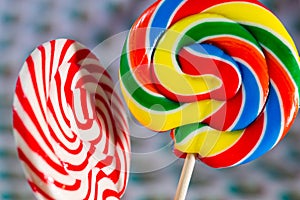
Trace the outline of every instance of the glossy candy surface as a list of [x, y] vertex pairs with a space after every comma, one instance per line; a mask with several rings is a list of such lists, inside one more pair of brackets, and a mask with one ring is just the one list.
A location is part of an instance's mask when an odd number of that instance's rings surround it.
[[141, 124], [155, 131], [165, 131], [170, 130], [175, 143], [175, 151], [187, 153], [197, 153], [199, 159], [209, 166], [217, 168], [228, 167], [246, 163], [259, 157], [274, 147], [286, 135], [298, 112], [300, 76], [298, 52], [292, 39], [280, 21], [266, 8], [260, 2], [253, 0], [159, 0], [145, 11], [134, 24], [125, 43], [121, 60], [120, 73], [122, 91], [130, 110]]
[[128, 126], [122, 102], [113, 89], [113, 83], [109, 75], [101, 65], [94, 54], [76, 41], [64, 39], [57, 39], [41, 45], [28, 57], [21, 70], [17, 81], [13, 106], [13, 129], [17, 145], [18, 154], [23, 166], [26, 176], [31, 187], [38, 199], [119, 199], [124, 194], [128, 179], [130, 142], [129, 141]]

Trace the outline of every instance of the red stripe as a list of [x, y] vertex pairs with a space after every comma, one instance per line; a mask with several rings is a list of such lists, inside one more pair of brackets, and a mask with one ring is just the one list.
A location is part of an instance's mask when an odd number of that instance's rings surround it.
[[[285, 69], [285, 66], [282, 66], [278, 60], [271, 54], [267, 51], [263, 52], [265, 53], [267, 60], [269, 68], [270, 77], [275, 84], [278, 89], [278, 91], [280, 94], [280, 98], [282, 102], [284, 117], [283, 121], [284, 120], [283, 124], [286, 124], [282, 127], [284, 128], [282, 138], [281, 136], [280, 141], [287, 133], [294, 121], [297, 115], [298, 111], [298, 104], [299, 106], [298, 98], [295, 86], [295, 83], [291, 80], [293, 80], [291, 76], [289, 75]], [[280, 76], [277, 75], [280, 74]]]
[[[46, 84], [47, 86], [46, 81], [47, 81], [51, 78], [49, 77], [51, 76], [47, 77], [46, 76], [45, 72], [46, 70], [46, 54], [44, 46], [42, 46], [42, 45], [38, 47], [39, 50], [41, 54], [41, 63], [42, 61], [40, 68], [40, 69], [42, 72], [43, 87], [45, 96], [46, 98], [48, 95], [48, 88], [46, 88]], [[49, 78], [48, 80], [47, 78], [48, 78]]]
[[[59, 133], [54, 132], [54, 131], [51, 126], [49, 126], [49, 130], [50, 134], [53, 138], [57, 145], [58, 145], [70, 154], [75, 155], [79, 154], [82, 151], [83, 147], [82, 143], [79, 143], [79, 145], [76, 149], [69, 149], [68, 145], [67, 147], [62, 141], [61, 142], [57, 136]], [[73, 148], [75, 147], [74, 144], [77, 141], [75, 140], [74, 142], [70, 142], [69, 146], [70, 145], [72, 145]], [[77, 139], [77, 137], [73, 137], [76, 139]]]
[[128, 40], [129, 46], [128, 44], [129, 52], [129, 59], [131, 63], [131, 71], [135, 76], [142, 86], [148, 89], [153, 92], [158, 93], [156, 89], [152, 83], [150, 68], [148, 64], [148, 58], [146, 52], [147, 47], [146, 46], [146, 40], [147, 32], [149, 28], [149, 24], [152, 17], [152, 15], [155, 11], [157, 6], [159, 5], [161, 1], [157, 1], [142, 14], [135, 23], [130, 29], [135, 31], [131, 31], [128, 37], [129, 41]]
[[[105, 100], [102, 96], [96, 94], [96, 99], [101, 101], [104, 105], [106, 109], [107, 113], [109, 116], [109, 118], [106, 118], [106, 117], [103, 112], [102, 113], [103, 107], [102, 109], [98, 108], [96, 108], [97, 111], [101, 116], [104, 121], [105, 127], [107, 127], [106, 132], [107, 130], [107, 136], [109, 139], [109, 134], [114, 134], [114, 145], [118, 144], [117, 143], [117, 141], [121, 141], [120, 136], [118, 134], [114, 117], [110, 108], [110, 105]], [[110, 132], [110, 130], [107, 125], [107, 124], [111, 124], [112, 129], [113, 127], [112, 133], [108, 133]]]
[[[94, 172], [90, 171], [89, 170], [87, 181], [88, 179], [88, 184], [87, 182], [88, 186], [88, 188], [85, 198], [84, 196], [84, 200], [89, 200], [89, 199], [91, 195], [92, 180], [93, 173], [92, 175], [92, 173]], [[97, 195], [97, 190], [95, 193], [95, 198], [93, 199], [96, 199], [98, 194]]]
[[60, 66], [62, 63], [64, 59], [67, 52], [72, 44], [74, 44], [75, 41], [73, 40], [68, 40], [70, 39], [66, 40], [61, 52], [60, 53], [60, 57], [58, 65]]
[[[95, 74], [96, 78], [100, 78], [103, 76], [102, 75], [108, 77], [106, 78], [111, 79], [110, 75], [109, 74], [101, 65], [90, 64], [82, 66], [83, 69], [85, 69], [91, 73], [91, 74], [96, 73], [101, 75], [102, 76], [101, 77], [98, 76], [100, 75], [96, 75]], [[100, 82], [99, 80], [98, 82]]]
[[211, 127], [218, 130], [224, 130], [224, 131], [229, 129], [238, 116], [242, 107], [243, 97], [242, 88], [241, 88], [237, 95], [233, 98], [228, 101], [218, 110], [211, 116], [204, 120], [205, 121], [202, 122], [207, 124]]
[[119, 158], [119, 156], [116, 150], [116, 154], [117, 156], [118, 162], [115, 163], [117, 163], [116, 170], [120, 171], [118, 172], [123, 172], [124, 174], [124, 178], [123, 187], [121, 191], [119, 191], [119, 193], [120, 195], [125, 193], [126, 186], [128, 178], [128, 171], [129, 169], [127, 167], [127, 153], [128, 153], [130, 152], [125, 152], [123, 149], [122, 153], [123, 153], [122, 155], [124, 159], [124, 167], [126, 167], [122, 170], [121, 166], [122, 164]]
[[106, 199], [110, 197], [115, 197], [119, 199], [121, 198], [120, 192], [119, 194], [117, 191], [116, 191], [109, 189], [105, 189], [107, 190], [104, 190], [102, 195], [102, 199]]
[[[52, 93], [53, 92], [54, 92], [53, 90], [58, 90], [56, 91], [57, 97], [54, 98], [57, 98], [58, 102], [59, 110], [56, 111], [59, 112], [60, 112], [63, 118], [65, 124], [69, 127], [70, 127], [70, 122], [68, 118], [65, 113], [65, 110], [62, 104], [62, 99], [65, 99], [61, 97], [62, 93], [62, 87], [66, 88], [64, 87], [66, 86], [62, 84], [62, 78], [60, 73], [56, 73], [55, 77], [56, 87], [57, 88], [52, 88]], [[71, 94], [66, 94], [65, 97], [69, 98], [73, 97], [71, 96], [72, 92]], [[56, 117], [55, 117], [57, 124], [61, 123], [63, 122], [59, 122]], [[68, 71], [68, 76], [69, 74], [71, 79], [73, 76], [73, 74], [70, 74]], [[56, 113], [54, 109], [53, 115], [54, 114]], [[67, 83], [68, 79], [65, 84], [67, 84], [69, 83]], [[65, 92], [64, 90], [63, 92]], [[67, 139], [67, 136], [66, 137]]]
[[[47, 103], [48, 111], [53, 114], [52, 115], [58, 127], [60, 132], [67, 141], [68, 139], [68, 142], [73, 143], [76, 141], [76, 137], [74, 134], [72, 138], [71, 138], [67, 135], [66, 135], [61, 126], [62, 121], [61, 123], [57, 118], [56, 113], [56, 112], [53, 106], [52, 101], [48, 100]], [[49, 127], [52, 125], [48, 123], [48, 127]], [[70, 125], [68, 125], [66, 126], [70, 127]], [[54, 131], [53, 134], [55, 134]], [[58, 112], [60, 112], [59, 110]]]
[[74, 63], [78, 64], [80, 62], [85, 60], [83, 59], [91, 58], [97, 60], [98, 60], [96, 56], [89, 51], [91, 50], [85, 49], [80, 49], [79, 51], [78, 49], [70, 59], [68, 62], [70, 63]]
[[242, 160], [253, 150], [260, 140], [263, 133], [265, 119], [264, 115], [261, 115], [257, 120], [244, 130], [244, 131], [241, 137], [233, 146], [221, 153], [217, 155], [209, 157], [200, 158], [200, 160], [207, 164], [208, 165], [215, 168], [219, 168], [228, 167], [236, 164]]
[[[183, 48], [178, 55], [178, 60], [180, 64], [182, 71], [187, 74], [194, 75], [207, 75], [209, 74], [219, 78], [222, 82], [222, 87], [219, 88], [213, 91], [211, 91], [206, 94], [206, 98], [221, 100], [226, 100], [232, 98], [237, 92], [240, 86], [240, 79], [238, 73], [240, 72], [235, 69], [228, 63], [221, 60], [218, 60], [204, 56], [199, 57], [196, 53], [196, 55], [190, 52]], [[203, 95], [197, 95], [198, 100], [205, 99], [200, 97]]]
[[[65, 190], [69, 190], [72, 191], [77, 190], [80, 188], [81, 182], [80, 180], [75, 180], [75, 182], [73, 185], [69, 185], [62, 183], [59, 182], [55, 180], [51, 180], [51, 182], [48, 181], [49, 177], [42, 172], [37, 169], [34, 164], [30, 160], [24, 153], [21, 149], [18, 149], [18, 154], [21, 160], [24, 161], [29, 168], [45, 183], [48, 184], [52, 184], [59, 188], [61, 188]], [[50, 177], [53, 178], [55, 177]]]
[[[120, 174], [120, 169], [119, 171], [117, 167], [112, 173], [108, 175], [103, 172], [102, 170], [97, 174], [96, 178], [97, 182], [103, 178], [105, 177], [109, 178], [112, 182], [116, 184], [118, 181], [120, 177], [119, 172]], [[109, 197], [113, 196], [119, 198], [120, 198], [121, 194], [123, 194], [124, 191], [122, 189], [122, 192], [118, 191], [116, 191], [109, 189], [107, 189], [103, 191], [102, 195], [102, 199], [106, 199]], [[101, 169], [106, 166], [110, 166], [111, 165], [113, 160], [115, 160], [118, 162], [116, 159], [117, 159], [117, 154], [115, 154], [115, 157], [109, 156], [103, 161], [99, 162], [98, 163], [96, 167], [97, 167], [100, 169]], [[99, 182], [97, 185], [98, 186]], [[126, 180], [125, 178], [124, 180]]]
[[[73, 111], [75, 121], [76, 119], [76, 124], [78, 127], [79, 128], [83, 130], [87, 130], [91, 128], [94, 122], [96, 117], [95, 111], [93, 108], [92, 113], [92, 117], [89, 117], [88, 107], [87, 96], [87, 95], [92, 96], [91, 94], [86, 94], [86, 90], [84, 89], [80, 89], [80, 95], [81, 111], [83, 115], [85, 122], [81, 122], [78, 118], [74, 110]], [[92, 97], [91, 100], [93, 102], [89, 102], [90, 105], [94, 105], [95, 102]], [[72, 109], [74, 109], [73, 106], [72, 104]]]
[[[104, 123], [100, 123], [102, 128], [103, 128], [103, 124], [104, 126], [104, 130], [102, 129], [102, 134], [105, 134], [106, 137], [105, 137], [107, 141], [111, 141], [110, 140], [111, 135], [110, 137], [111, 132], [108, 126], [108, 121], [112, 121], [110, 120], [107, 121], [105, 114], [102, 110], [101, 108], [96, 107], [96, 111], [99, 116], [100, 114], [100, 118], [99, 121], [104, 121]], [[109, 148], [110, 144], [111, 146], [110, 142], [106, 142], [105, 145], [103, 152], [104, 154], [108, 154]], [[97, 141], [97, 140], [93, 141], [90, 141], [93, 143]]]
[[121, 164], [118, 152], [115, 151], [114, 158], [116, 167], [115, 165], [115, 167], [116, 169], [112, 171], [112, 172], [109, 177], [110, 177], [111, 180], [116, 184], [118, 182], [121, 172]]
[[263, 90], [264, 100], [265, 101], [268, 95], [269, 81], [269, 75], [268, 66], [266, 62], [265, 57], [256, 49], [253, 46], [246, 42], [237, 38], [233, 38], [228, 36], [229, 37], [218, 37], [210, 39], [205, 42], [207, 42], [211, 43], [216, 46], [223, 50], [231, 56], [237, 58], [239, 58], [245, 61], [251, 68], [255, 74], [260, 84], [261, 89]]
[[[86, 157], [82, 163], [76, 165], [72, 163], [67, 161], [63, 161], [64, 164], [65, 162], [66, 169], [70, 171], [75, 171], [79, 172], [84, 170], [88, 165], [89, 164], [89, 160], [92, 156], [93, 153], [94, 155], [95, 149], [94, 147], [90, 147], [90, 149], [86, 150], [87, 151], [83, 153], [87, 154], [84, 156]], [[69, 159], [72, 161], [72, 158]]]
[[[30, 76], [31, 81], [32, 83], [35, 94], [33, 94], [37, 97], [38, 103], [38, 105], [41, 109], [43, 117], [46, 119], [45, 112], [43, 109], [42, 102], [41, 104], [40, 94], [37, 92], [40, 90], [38, 90], [36, 77], [35, 70], [36, 67], [33, 61], [32, 56], [29, 56], [26, 61], [27, 65], [28, 65], [28, 69]], [[21, 100], [23, 98], [22, 96]], [[30, 80], [26, 80], [29, 81], [30, 81]]]
[[[54, 40], [50, 41], [51, 48], [50, 59], [50, 68], [49, 79], [46, 80], [51, 80], [52, 78], [53, 77], [58, 69], [59, 66], [55, 66], [53, 65], [55, 52], [56, 48], [55, 49], [56, 41], [57, 40]], [[54, 72], [51, 71], [55, 70]], [[53, 74], [51, 73], [55, 73]]]
[[[91, 105], [95, 105], [94, 99], [91, 93], [95, 91], [87, 91], [84, 87], [85, 84], [90, 83], [96, 82], [96, 81], [93, 76], [89, 75], [83, 77], [81, 77], [76, 84], [75, 88], [79, 88], [80, 92], [80, 100], [82, 109], [81, 110], [83, 114], [83, 116], [86, 121], [85, 123], [80, 122], [77, 117], [76, 113], [75, 112], [77, 111], [73, 111], [74, 113], [74, 117], [76, 121], [77, 126], [81, 129], [89, 129], [93, 124], [94, 120], [96, 117], [94, 109], [92, 110], [93, 114], [92, 118], [89, 117], [88, 108], [87, 96], [89, 95], [90, 96], [90, 100], [89, 104]], [[74, 109], [73, 104], [73, 100], [74, 96], [73, 95], [73, 91], [71, 90], [71, 86], [73, 79], [74, 75], [72, 72], [72, 75], [68, 75], [68, 79], [64, 87], [67, 102], [73, 110]], [[69, 71], [73, 70], [75, 74], [74, 70], [70, 69]], [[76, 72], [78, 72], [77, 70], [76, 68]]]
[[[42, 148], [39, 143], [35, 140], [35, 138], [32, 134], [26, 127], [23, 122], [23, 121], [15, 110], [13, 112], [13, 120], [14, 129], [16, 129], [20, 134], [20, 135], [32, 151], [36, 153], [44, 159], [46, 163], [53, 167], [54, 168], [60, 173], [65, 175], [68, 173], [66, 173], [64, 168], [53, 161], [50, 158], [46, 152], [44, 151], [45, 147]], [[50, 148], [50, 151], [53, 152], [52, 148]]]
[[[40, 125], [40, 123], [36, 116], [34, 111], [28, 99], [29, 98], [23, 98], [27, 96], [23, 93], [23, 88], [20, 81], [20, 77], [19, 79], [18, 77], [16, 87], [15, 94], [19, 100], [24, 110], [28, 115], [30, 118], [30, 119], [35, 126], [40, 135], [45, 142], [48, 148], [52, 151], [53, 151], [52, 145], [50, 143], [44, 133]], [[13, 116], [17, 116], [18, 115], [17, 110], [13, 110]], [[14, 127], [19, 125], [14, 121], [17, 120], [13, 117], [13, 119]], [[44, 119], [40, 119], [43, 120], [46, 122], [46, 121], [45, 117]], [[22, 130], [19, 134], [23, 134]], [[42, 109], [41, 110], [42, 112]]]

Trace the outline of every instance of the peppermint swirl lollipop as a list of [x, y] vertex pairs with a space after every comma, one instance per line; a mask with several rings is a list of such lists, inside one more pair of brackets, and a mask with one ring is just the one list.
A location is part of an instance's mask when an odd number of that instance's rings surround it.
[[286, 135], [296, 116], [298, 110], [300, 77], [298, 52], [290, 36], [279, 20], [266, 8], [260, 2], [253, 0], [162, 0], [156, 2], [142, 14], [134, 24], [127, 38], [121, 60], [120, 74], [122, 91], [130, 110], [141, 124], [156, 131], [163, 131], [172, 130], [171, 134], [174, 140], [176, 151], [191, 154], [196, 154], [198, 159], [212, 167], [221, 168], [239, 165], [254, 160], [274, 147]]
[[130, 141], [129, 143], [128, 127], [124, 110], [121, 100], [114, 92], [113, 83], [109, 75], [99, 63], [99, 61], [91, 51], [73, 40], [57, 39], [46, 43], [36, 48], [27, 59], [21, 70], [17, 81], [13, 109], [13, 128], [18, 148], [18, 153], [23, 165], [26, 176], [31, 187], [38, 199], [119, 199], [124, 194], [128, 179]]

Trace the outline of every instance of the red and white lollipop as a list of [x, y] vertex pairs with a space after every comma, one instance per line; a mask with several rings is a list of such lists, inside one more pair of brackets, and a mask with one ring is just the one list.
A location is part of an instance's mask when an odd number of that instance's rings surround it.
[[33, 51], [24, 64], [21, 70], [17, 81], [13, 106], [13, 130], [17, 145], [18, 154], [21, 160], [28, 181], [37, 198], [43, 199], [119, 199], [124, 194], [128, 180], [130, 144], [126, 117], [123, 105], [119, 97], [114, 91], [113, 82], [105, 69], [99, 65], [99, 61], [92, 52], [74, 40], [60, 39], [45, 43]]

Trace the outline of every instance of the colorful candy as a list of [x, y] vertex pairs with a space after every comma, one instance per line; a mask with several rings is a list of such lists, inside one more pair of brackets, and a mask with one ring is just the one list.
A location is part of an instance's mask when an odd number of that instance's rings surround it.
[[124, 194], [128, 179], [130, 146], [127, 121], [122, 103], [118, 95], [114, 92], [113, 83], [107, 71], [100, 65], [99, 61], [93, 53], [82, 45], [72, 40], [58, 39], [46, 43], [36, 48], [27, 59], [21, 70], [17, 81], [13, 107], [13, 129], [17, 144], [17, 150], [30, 186], [38, 199], [119, 199]]
[[134, 24], [125, 43], [121, 60], [120, 74], [122, 92], [131, 111], [141, 124], [156, 131], [165, 131], [170, 130], [175, 143], [175, 151], [186, 153], [196, 153], [199, 159], [209, 166], [217, 168], [234, 166], [246, 163], [259, 157], [274, 147], [287, 133], [297, 114], [299, 102], [300, 71], [298, 53], [293, 41], [280, 21], [266, 8], [260, 2], [253, 0], [159, 0], [146, 10]]

